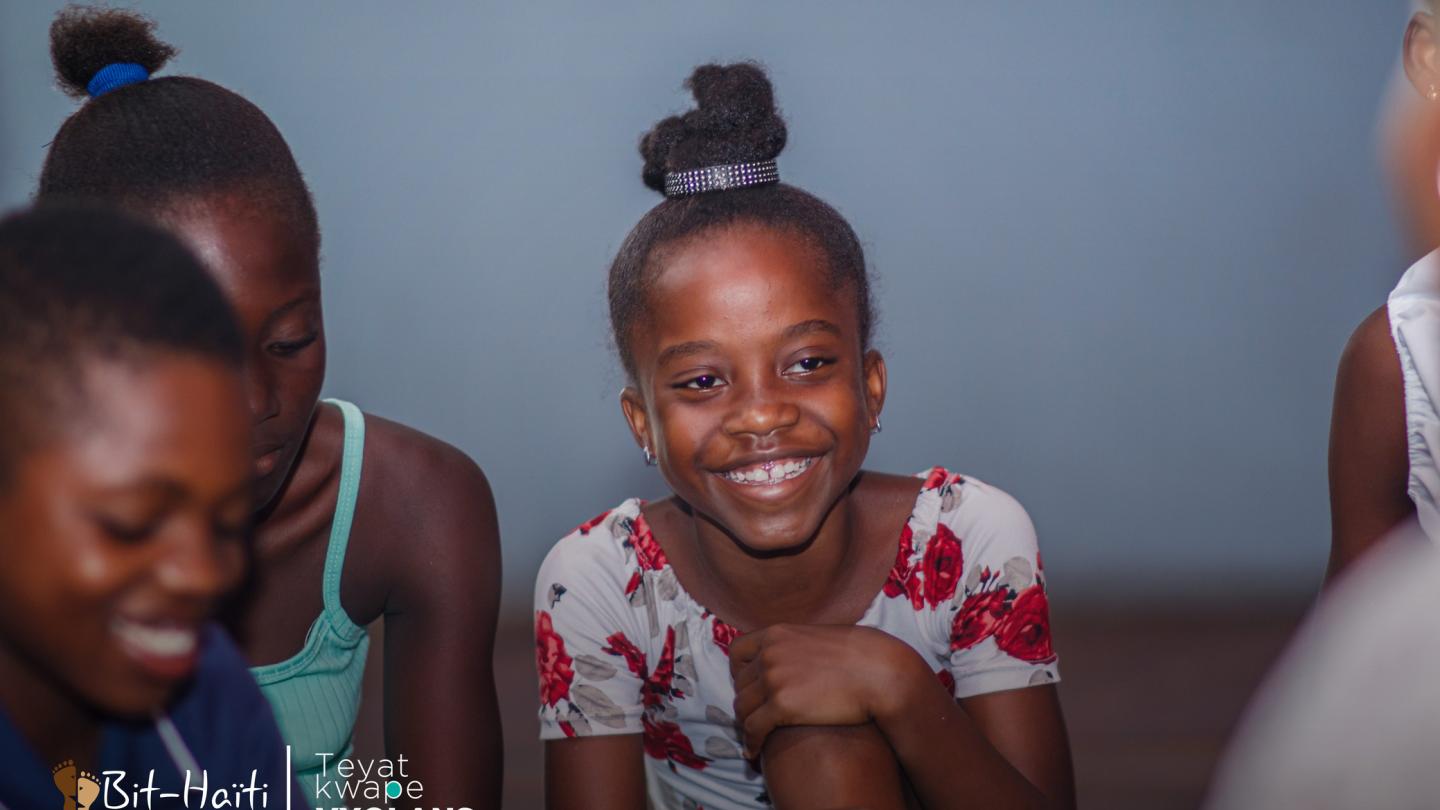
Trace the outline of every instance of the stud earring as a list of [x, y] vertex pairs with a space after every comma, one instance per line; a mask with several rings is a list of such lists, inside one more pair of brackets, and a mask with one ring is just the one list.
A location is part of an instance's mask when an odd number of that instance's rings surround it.
[[872, 435], [881, 433], [882, 429], [880, 418], [877, 416], [875, 423], [871, 430]]
[[1427, 95], [1428, 100], [1433, 101], [1440, 100], [1440, 91], [1435, 84], [1431, 83], [1428, 88]]
[[644, 459], [646, 466], [656, 466], [656, 459], [647, 445], [643, 450]]

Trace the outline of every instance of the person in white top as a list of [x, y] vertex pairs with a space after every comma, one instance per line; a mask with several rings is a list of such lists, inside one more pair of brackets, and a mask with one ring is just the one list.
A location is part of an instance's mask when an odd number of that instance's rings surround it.
[[[1440, 650], [1426, 624], [1440, 606], [1440, 522], [1437, 504], [1440, 482], [1435, 453], [1440, 430], [1435, 401], [1440, 390], [1440, 255], [1429, 253], [1406, 272], [1384, 306], [1361, 325], [1341, 362], [1332, 435], [1331, 472], [1334, 533], [1330, 585], [1251, 705], [1222, 761], [1206, 807], [1210, 810], [1257, 808], [1320, 810], [1361, 807], [1378, 809], [1434, 807], [1440, 788], [1435, 752], [1440, 746]], [[1440, 103], [1434, 7], [1414, 15], [1406, 35], [1405, 70], [1420, 96], [1396, 111], [1387, 146], [1406, 224], [1422, 246], [1440, 244], [1440, 196], [1435, 174], [1440, 161]]]
[[1309, 620], [1260, 690], [1220, 765], [1205, 808], [1212, 810], [1263, 808], [1270, 810], [1394, 810], [1435, 806], [1440, 795], [1440, 768], [1436, 768], [1436, 753], [1440, 748], [1440, 648], [1415, 627], [1440, 610], [1440, 552], [1413, 521], [1398, 529], [1326, 591]]
[[1401, 216], [1418, 253], [1426, 253], [1404, 274], [1384, 305], [1365, 319], [1352, 336], [1339, 363], [1331, 430], [1329, 465], [1332, 541], [1328, 580], [1333, 578], [1395, 527], [1415, 515], [1427, 537], [1440, 540], [1440, 473], [1435, 454], [1440, 445], [1440, 421], [1435, 403], [1440, 396], [1440, 253], [1428, 252], [1440, 244], [1440, 201], [1436, 185], [1436, 130], [1423, 119], [1434, 117], [1440, 105], [1440, 42], [1437, 37], [1435, 0], [1427, 0], [1411, 19], [1404, 36], [1403, 69], [1413, 91], [1400, 101], [1389, 132], [1388, 154], [1393, 185], [1400, 199]]

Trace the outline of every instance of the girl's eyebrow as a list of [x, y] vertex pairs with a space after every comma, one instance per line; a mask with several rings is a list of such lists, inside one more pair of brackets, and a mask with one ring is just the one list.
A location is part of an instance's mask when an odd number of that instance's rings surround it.
[[791, 325], [784, 330], [784, 338], [790, 339], [817, 332], [826, 332], [837, 336], [841, 336], [841, 330], [834, 323], [821, 319], [811, 319]]
[[656, 364], [662, 367], [669, 363], [679, 359], [715, 349], [718, 345], [711, 341], [690, 341], [669, 346], [660, 353]]
[[[657, 366], [663, 367], [669, 363], [680, 359], [716, 349], [718, 345], [712, 341], [690, 341], [670, 346], [661, 351], [657, 360]], [[831, 322], [823, 319], [811, 319], [788, 326], [782, 333], [784, 339], [791, 339], [819, 332], [840, 336], [842, 332], [838, 326]]]
[[264, 328], [268, 328], [287, 314], [307, 304], [319, 303], [320, 299], [319, 289], [310, 289], [295, 298], [272, 311], [265, 319]]
[[135, 494], [153, 495], [168, 503], [182, 500], [188, 495], [188, 489], [180, 483], [170, 478], [150, 475], [134, 481], [102, 486], [95, 491], [101, 497], [120, 497]]

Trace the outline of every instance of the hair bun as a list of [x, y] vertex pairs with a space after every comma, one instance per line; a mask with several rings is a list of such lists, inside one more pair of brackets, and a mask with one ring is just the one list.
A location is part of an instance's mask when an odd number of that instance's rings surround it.
[[697, 107], [689, 112], [662, 120], [641, 138], [640, 151], [645, 163], [642, 176], [647, 187], [663, 192], [665, 174], [716, 165], [772, 160], [778, 156], [786, 143], [786, 126], [775, 105], [773, 88], [763, 68], [752, 61], [726, 65], [707, 64], [696, 68], [684, 85], [696, 99]]
[[88, 96], [87, 85], [103, 67], [117, 63], [137, 64], [152, 74], [164, 66], [176, 53], [176, 49], [154, 36], [155, 22], [133, 11], [97, 7], [71, 6], [59, 12], [50, 29], [51, 54], [58, 81], [67, 94], [79, 97]]

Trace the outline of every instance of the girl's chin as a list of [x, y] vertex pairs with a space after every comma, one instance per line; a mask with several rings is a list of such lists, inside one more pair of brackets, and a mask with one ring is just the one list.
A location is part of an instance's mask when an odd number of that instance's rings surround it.
[[802, 552], [809, 546], [819, 529], [820, 520], [777, 521], [756, 522], [746, 521], [723, 522], [716, 521], [736, 542], [743, 549], [755, 557], [787, 556]]

